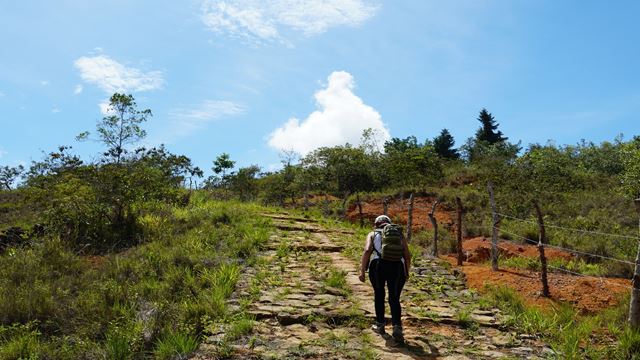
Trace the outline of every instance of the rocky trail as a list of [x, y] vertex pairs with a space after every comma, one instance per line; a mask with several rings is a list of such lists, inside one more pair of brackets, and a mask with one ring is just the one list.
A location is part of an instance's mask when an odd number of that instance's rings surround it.
[[397, 343], [388, 335], [381, 336], [368, 329], [374, 320], [373, 293], [370, 284], [358, 281], [356, 260], [364, 241], [346, 230], [329, 228], [309, 219], [298, 218], [285, 214], [264, 214], [272, 218], [277, 230], [271, 237], [268, 249], [263, 252], [256, 265], [245, 270], [230, 301], [231, 311], [249, 313], [256, 321], [251, 333], [240, 336], [228, 337], [229, 328], [222, 326], [202, 344], [194, 359], [230, 358], [235, 359], [451, 359], [541, 359], [558, 357], [554, 352], [534, 335], [515, 333], [503, 324], [507, 321], [498, 309], [484, 307], [476, 292], [466, 289], [463, 273], [452, 271], [447, 263], [441, 260], [416, 256], [411, 275], [402, 293], [403, 319], [406, 343]]

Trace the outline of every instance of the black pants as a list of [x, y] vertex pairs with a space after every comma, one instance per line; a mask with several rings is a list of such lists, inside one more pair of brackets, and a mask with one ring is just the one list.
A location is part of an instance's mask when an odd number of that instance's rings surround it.
[[381, 323], [385, 323], [385, 319], [384, 315], [385, 309], [385, 283], [389, 292], [389, 303], [391, 311], [392, 325], [401, 325], [401, 314], [400, 295], [406, 280], [405, 272], [403, 263], [400, 261], [393, 262], [380, 259], [374, 259], [369, 266], [369, 278], [374, 289], [375, 308], [376, 316], [376, 322]]

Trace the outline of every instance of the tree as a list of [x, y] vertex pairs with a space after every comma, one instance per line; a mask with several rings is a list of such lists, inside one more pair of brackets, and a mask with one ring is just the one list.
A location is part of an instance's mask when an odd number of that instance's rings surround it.
[[222, 173], [222, 177], [224, 178], [226, 174], [226, 171], [233, 168], [235, 164], [235, 161], [230, 160], [230, 155], [227, 153], [222, 153], [222, 154], [218, 156], [214, 162], [214, 167], [211, 169], [215, 172], [214, 173], [218, 174]]
[[494, 144], [506, 141], [508, 138], [503, 136], [502, 132], [497, 129], [499, 125], [495, 120], [491, 113], [489, 113], [484, 107], [480, 112], [478, 119], [481, 123], [481, 127], [477, 130], [476, 135], [476, 140], [481, 142], [485, 142], [489, 144]]
[[[142, 139], [146, 136], [146, 132], [139, 125], [153, 115], [149, 109], [139, 110], [133, 96], [118, 93], [114, 93], [111, 97], [107, 109], [107, 115], [97, 125], [97, 131], [99, 135], [99, 140], [107, 145], [108, 148], [104, 155], [113, 159], [115, 163], [119, 164], [127, 151], [125, 147]], [[78, 140], [83, 140], [88, 138], [90, 132], [84, 132], [77, 136]]]
[[385, 142], [384, 149], [386, 153], [398, 152], [403, 153], [408, 151], [417, 149], [420, 147], [415, 136], [409, 136], [404, 139], [397, 138], [393, 138], [390, 140]]
[[18, 167], [2, 166], [0, 168], [0, 190], [2, 189], [11, 190], [11, 186], [17, 178], [21, 175], [25, 168], [21, 165], [16, 166]]
[[440, 135], [434, 138], [433, 142], [433, 146], [435, 151], [439, 157], [446, 159], [458, 159], [460, 156], [458, 152], [454, 147], [455, 143], [453, 136], [449, 132], [447, 128], [442, 129]]
[[260, 168], [256, 165], [252, 165], [248, 167], [240, 168], [236, 173], [229, 175], [229, 188], [238, 195], [241, 200], [245, 201], [253, 199], [257, 196], [258, 190], [258, 183], [256, 177], [260, 173]]

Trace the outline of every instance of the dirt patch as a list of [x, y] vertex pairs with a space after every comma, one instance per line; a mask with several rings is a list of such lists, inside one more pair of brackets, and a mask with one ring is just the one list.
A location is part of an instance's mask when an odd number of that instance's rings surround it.
[[[436, 198], [431, 196], [418, 196], [414, 198], [414, 204], [412, 228], [413, 232], [432, 228], [428, 215]], [[390, 198], [388, 204], [388, 215], [395, 223], [406, 224], [408, 219], [408, 199]], [[376, 217], [382, 214], [384, 207], [382, 199], [372, 199], [374, 200], [362, 201], [362, 209], [364, 218], [368, 225], [371, 225]], [[444, 204], [440, 203], [436, 208], [435, 217], [439, 226], [452, 227], [454, 223], [454, 212]], [[351, 222], [359, 222], [359, 211], [356, 204], [352, 202], [347, 210], [347, 217]]]
[[[489, 260], [491, 252], [491, 239], [484, 237], [477, 237], [468, 239], [463, 242], [463, 251], [465, 254], [465, 260], [472, 263], [481, 263]], [[498, 243], [498, 249], [500, 257], [507, 257], [521, 256], [535, 258], [539, 258], [539, 252], [537, 246], [528, 244], [517, 244], [510, 241], [500, 240]], [[568, 252], [556, 249], [549, 248], [545, 248], [545, 256], [549, 259], [561, 259], [567, 261], [574, 259], [574, 255]]]
[[[514, 269], [502, 269], [494, 273], [489, 266], [465, 262], [462, 267], [456, 267], [465, 274], [468, 286], [481, 292], [485, 291], [485, 284], [498, 285], [505, 285], [515, 290], [522, 295], [527, 304], [547, 309], [561, 302], [567, 302], [572, 304], [583, 313], [595, 313], [603, 309], [617, 305], [624, 294], [628, 292], [630, 287], [630, 281], [625, 279], [605, 279], [587, 276], [582, 277], [559, 273], [549, 273], [548, 277], [551, 294], [550, 300], [541, 296], [540, 273], [534, 271]], [[455, 266], [456, 261], [453, 255], [441, 257]]]

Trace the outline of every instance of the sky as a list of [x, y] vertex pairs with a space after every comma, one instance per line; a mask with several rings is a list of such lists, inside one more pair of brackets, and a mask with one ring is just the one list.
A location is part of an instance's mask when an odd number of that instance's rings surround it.
[[60, 145], [70, 145], [85, 159], [97, 158], [103, 146], [96, 141], [76, 142], [75, 136], [93, 129], [106, 112], [108, 99], [115, 91], [134, 95], [139, 109], [152, 109], [153, 116], [143, 125], [148, 134], [143, 146], [165, 145], [172, 152], [186, 155], [209, 174], [214, 158], [226, 151], [239, 167], [257, 164], [265, 171], [278, 169], [285, 151], [293, 151], [303, 155], [321, 146], [358, 144], [363, 130], [371, 127], [379, 144], [392, 137], [416, 136], [420, 142], [437, 136], [444, 127], [451, 132], [459, 146], [479, 128], [478, 113], [484, 107], [493, 114], [502, 131], [512, 142], [574, 144], [583, 139], [595, 142], [610, 141], [622, 132], [627, 140], [640, 133], [640, 24], [637, 20], [640, 1], [471, 0], [467, 1], [391, 0], [205, 0], [167, 1], [94, 0], [0, 1], [0, 165], [27, 165]]

